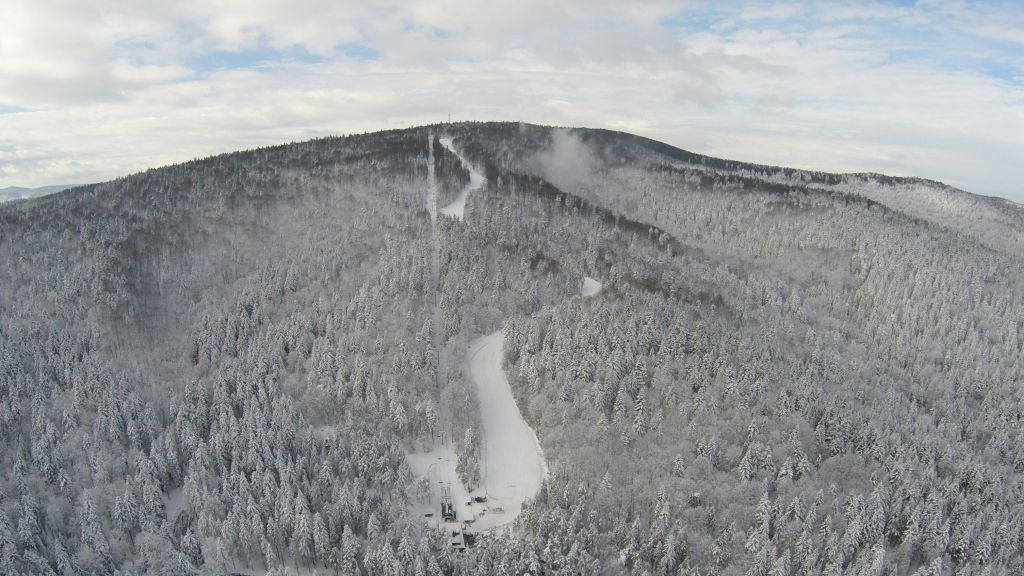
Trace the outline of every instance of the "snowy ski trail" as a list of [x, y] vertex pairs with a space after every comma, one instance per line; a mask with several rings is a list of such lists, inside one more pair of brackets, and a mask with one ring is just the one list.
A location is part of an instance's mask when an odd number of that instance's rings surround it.
[[[466, 359], [469, 378], [475, 386], [481, 423], [481, 486], [469, 496], [485, 496], [486, 504], [471, 504], [475, 530], [487, 530], [511, 523], [521, 513], [524, 503], [536, 495], [547, 473], [543, 452], [535, 433], [522, 416], [503, 369], [503, 334], [499, 331], [472, 341]], [[485, 179], [454, 147], [451, 138], [443, 138], [439, 142], [457, 157], [470, 174], [470, 181], [453, 202], [439, 212], [463, 221], [466, 201], [470, 193], [483, 186]]]
[[[473, 530], [484, 531], [507, 525], [519, 516], [525, 504], [537, 494], [548, 471], [543, 450], [535, 433], [522, 416], [503, 368], [503, 335], [501, 330], [475, 340], [470, 344], [465, 365], [476, 392], [481, 422], [481, 486], [474, 491], [466, 490], [456, 471], [457, 460], [447, 430], [441, 434], [442, 441], [430, 451], [407, 455], [407, 462], [417, 479], [426, 479], [430, 485], [428, 502], [415, 503], [410, 509], [414, 512], [433, 519], [439, 527], [441, 488], [448, 488], [459, 522], [472, 522]], [[441, 138], [439, 143], [458, 157], [470, 174], [470, 181], [451, 204], [437, 210], [437, 191], [431, 146], [429, 175], [430, 181], [429, 207], [433, 226], [432, 232], [435, 296], [435, 331], [439, 325], [437, 301], [439, 255], [440, 249], [436, 223], [438, 213], [463, 221], [466, 201], [470, 193], [483, 186], [486, 178], [455, 150], [451, 138]], [[586, 298], [598, 294], [602, 287], [601, 282], [586, 276], [581, 283], [580, 296]], [[473, 498], [483, 496], [485, 502], [474, 502]]]
[[[477, 339], [470, 344], [466, 362], [470, 379], [474, 383], [482, 422], [481, 451], [481, 488], [471, 495], [475, 496], [481, 492], [486, 496], [491, 514], [477, 519], [475, 526], [482, 530], [498, 527], [511, 522], [522, 512], [524, 505], [537, 494], [548, 473], [545, 455], [535, 432], [524, 419], [514, 396], [503, 368], [503, 335], [500, 330]], [[603, 286], [591, 277], [584, 277], [579, 296], [586, 298], [598, 294]], [[500, 515], [492, 513], [497, 509], [504, 511]]]
[[468, 170], [470, 174], [470, 182], [465, 185], [456, 198], [456, 199], [440, 210], [440, 212], [448, 216], [453, 217], [461, 221], [464, 219], [464, 214], [466, 202], [470, 193], [482, 187], [485, 181], [484, 175], [474, 169], [470, 163], [455, 150], [451, 138], [442, 138], [438, 140], [445, 148], [458, 157], [464, 168]]
[[492, 514], [481, 521], [481, 525], [496, 526], [513, 521], [521, 512], [525, 502], [536, 495], [548, 471], [543, 452], [536, 435], [523, 418], [502, 367], [503, 353], [503, 334], [498, 332], [477, 339], [471, 344], [468, 356], [469, 375], [476, 387], [482, 426], [481, 484], [491, 510], [502, 509], [503, 515]]

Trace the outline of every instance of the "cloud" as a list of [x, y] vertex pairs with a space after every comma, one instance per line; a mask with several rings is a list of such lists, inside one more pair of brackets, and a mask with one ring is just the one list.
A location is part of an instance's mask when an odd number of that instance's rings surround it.
[[587, 194], [581, 188], [585, 187], [596, 174], [599, 169], [599, 161], [589, 147], [568, 130], [560, 129], [552, 132], [552, 140], [546, 149], [537, 153], [531, 160], [543, 177], [561, 189], [575, 193]]
[[701, 152], [742, 160], [838, 171], [880, 171], [941, 179], [972, 191], [1024, 199], [1013, 155], [1024, 147], [1024, 47], [1017, 41], [1022, 19], [1012, 4], [935, 2], [900, 5], [867, 2], [723, 4], [712, 9], [678, 2], [538, 1], [478, 3], [465, 0], [417, 0], [401, 4], [315, 0], [210, 3], [198, 0], [178, 2], [96, 0], [87, 6], [70, 0], [7, 0], [0, 9], [0, 186], [92, 181], [208, 154], [323, 135], [406, 126], [443, 119], [507, 119], [626, 129]]

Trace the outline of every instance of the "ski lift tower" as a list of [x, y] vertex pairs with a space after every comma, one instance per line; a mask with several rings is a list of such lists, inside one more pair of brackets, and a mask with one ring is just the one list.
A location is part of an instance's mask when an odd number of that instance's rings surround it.
[[451, 492], [450, 487], [446, 486], [442, 488], [441, 502], [440, 506], [442, 519], [446, 522], [455, 522], [457, 519], [451, 496]]

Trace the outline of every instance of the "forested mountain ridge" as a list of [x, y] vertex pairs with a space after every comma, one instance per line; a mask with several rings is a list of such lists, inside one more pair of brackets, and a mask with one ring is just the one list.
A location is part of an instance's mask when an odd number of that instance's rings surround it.
[[[1024, 419], [1024, 268], [1020, 264], [1021, 208], [955, 192], [927, 209], [906, 202], [940, 187], [922, 181], [790, 171], [705, 158], [624, 133], [507, 123], [465, 123], [326, 139], [218, 156], [0, 207], [0, 465], [12, 472], [0, 482], [0, 573], [207, 573], [279, 571], [355, 574], [995, 574], [1024, 572]], [[505, 366], [520, 408], [543, 446], [551, 472], [537, 497], [510, 530], [484, 535], [475, 547], [458, 554], [408, 510], [417, 493], [405, 456], [429, 446], [439, 426], [451, 426], [466, 470], [480, 457], [465, 431], [481, 428], [460, 360], [467, 342], [498, 329], [504, 332]], [[466, 203], [464, 220], [439, 217], [440, 267], [433, 287], [428, 169], [431, 149], [441, 195], [450, 200], [470, 177], [436, 138], [446, 136], [488, 179]], [[601, 280], [602, 293], [588, 299], [572, 298], [585, 276]], [[434, 304], [441, 310], [441, 350], [430, 335]], [[964, 206], [990, 206], [981, 221], [959, 218]]]
[[14, 186], [0, 189], [0, 203], [18, 199], [23, 199], [46, 195], [62, 191], [74, 187], [69, 185], [52, 185], [33, 188], [20, 187]]
[[[843, 192], [862, 196], [915, 217], [919, 217], [974, 236], [988, 245], [1019, 254], [1024, 252], [1024, 206], [1002, 198], [981, 196], [962, 191], [942, 183], [920, 178], [890, 176], [872, 173], [852, 173], [840, 174], [747, 163], [717, 158], [685, 151], [657, 141], [630, 134], [606, 130], [582, 129], [561, 130], [552, 138], [538, 137], [549, 142], [548, 151], [560, 161], [582, 162], [584, 166], [596, 163], [606, 165], [626, 162], [647, 169], [688, 171], [693, 178], [705, 173], [709, 179], [731, 178], [748, 187], [772, 188], [783, 191], [789, 188]], [[587, 143], [587, 149], [579, 148], [576, 143]], [[521, 144], [530, 140], [524, 134]], [[588, 169], [580, 173], [595, 173]]]

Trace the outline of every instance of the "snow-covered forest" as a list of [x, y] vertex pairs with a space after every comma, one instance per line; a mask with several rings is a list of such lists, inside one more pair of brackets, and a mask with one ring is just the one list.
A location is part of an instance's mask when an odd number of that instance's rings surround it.
[[[0, 207], [0, 468], [0, 574], [446, 574], [887, 575], [1018, 574], [1024, 566], [1024, 208], [920, 180], [814, 173], [713, 159], [623, 133], [505, 123], [464, 123], [325, 139], [212, 157]], [[442, 435], [451, 441], [460, 482], [470, 491], [486, 483], [485, 427], [467, 349], [496, 332], [514, 401], [544, 453], [545, 480], [514, 522], [480, 533], [469, 549], [457, 550], [421, 512], [432, 488], [416, 476], [416, 455], [430, 453]], [[460, 212], [440, 210], [461, 198]]]

